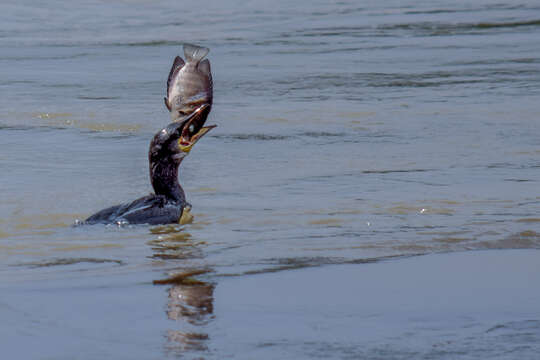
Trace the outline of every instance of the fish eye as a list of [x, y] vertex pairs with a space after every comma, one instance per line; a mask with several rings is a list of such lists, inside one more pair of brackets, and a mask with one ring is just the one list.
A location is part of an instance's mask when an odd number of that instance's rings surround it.
[[188, 129], [190, 133], [193, 133], [194, 131], [194, 125], [192, 124], [191, 123]]

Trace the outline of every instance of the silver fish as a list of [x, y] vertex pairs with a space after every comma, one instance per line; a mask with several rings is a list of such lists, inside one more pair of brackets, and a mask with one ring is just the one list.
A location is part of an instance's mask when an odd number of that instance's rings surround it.
[[164, 98], [165, 104], [171, 114], [172, 121], [182, 121], [186, 116], [190, 114], [202, 105], [206, 104], [211, 107], [213, 95], [213, 89], [210, 63], [208, 59], [202, 60], [209, 52], [208, 48], [185, 43], [184, 50], [185, 62], [179, 55], [175, 58], [167, 80], [167, 97]]

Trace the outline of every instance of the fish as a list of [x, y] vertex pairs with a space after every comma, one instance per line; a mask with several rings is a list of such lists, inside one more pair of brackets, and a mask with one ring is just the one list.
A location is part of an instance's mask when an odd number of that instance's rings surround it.
[[204, 104], [208, 105], [207, 111], [210, 111], [213, 98], [213, 85], [211, 72], [210, 61], [204, 58], [209, 52], [208, 48], [186, 43], [183, 46], [185, 61], [178, 55], [174, 60], [167, 81], [167, 95], [164, 99], [165, 105], [170, 112], [172, 121], [176, 122], [180, 121]]

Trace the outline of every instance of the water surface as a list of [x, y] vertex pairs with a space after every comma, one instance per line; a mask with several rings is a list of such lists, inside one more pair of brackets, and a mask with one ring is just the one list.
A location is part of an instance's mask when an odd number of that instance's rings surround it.
[[[23, 344], [38, 332], [58, 330], [57, 342], [66, 336], [65, 328], [34, 298], [46, 293], [49, 306], [69, 307], [82, 291], [88, 299], [79, 327], [68, 331], [77, 340], [97, 335], [105, 357], [121, 358], [123, 339], [141, 339], [136, 347], [150, 346], [156, 359], [180, 354], [169, 349], [179, 343], [188, 356], [220, 357], [209, 349], [221, 339], [200, 329], [216, 319], [211, 305], [219, 286], [232, 276], [244, 279], [303, 268], [307, 276], [340, 263], [361, 267], [376, 261], [392, 262], [411, 255], [467, 251], [471, 250], [540, 249], [540, 41], [540, 7], [532, 0], [505, 5], [495, 1], [459, 2], [386, 2], [378, 4], [306, 2], [210, 2], [201, 7], [200, 2], [51, 2], [39, 5], [29, 1], [0, 5], [0, 145], [0, 277], [6, 293], [27, 293], [32, 312], [18, 303], [17, 296], [0, 301], [0, 311], [10, 314], [9, 329], [21, 335], [15, 338]], [[151, 137], [170, 120], [162, 101], [170, 65], [186, 40], [209, 47], [216, 99], [208, 122], [218, 124], [182, 164], [180, 179], [194, 208], [195, 222], [186, 226], [95, 226], [73, 227], [74, 222], [108, 206], [134, 199], [150, 192], [146, 155]], [[150, 330], [127, 326], [129, 309], [143, 312], [157, 324]], [[98, 333], [103, 321], [110, 321], [111, 333]], [[174, 302], [176, 290], [193, 300]], [[295, 350], [294, 358], [310, 357], [314, 354]], [[285, 357], [293, 357], [286, 346], [280, 349]], [[352, 281], [346, 273], [340, 282]], [[65, 354], [77, 352], [74, 344]], [[241, 342], [235, 351], [246, 351]]]

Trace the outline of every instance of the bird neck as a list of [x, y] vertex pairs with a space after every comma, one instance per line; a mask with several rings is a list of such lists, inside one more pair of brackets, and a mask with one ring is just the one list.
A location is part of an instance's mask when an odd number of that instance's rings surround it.
[[150, 162], [150, 177], [153, 188], [156, 195], [163, 195], [168, 199], [178, 202], [185, 202], [185, 194], [179, 183], [178, 178], [179, 162], [161, 160], [156, 162]]

